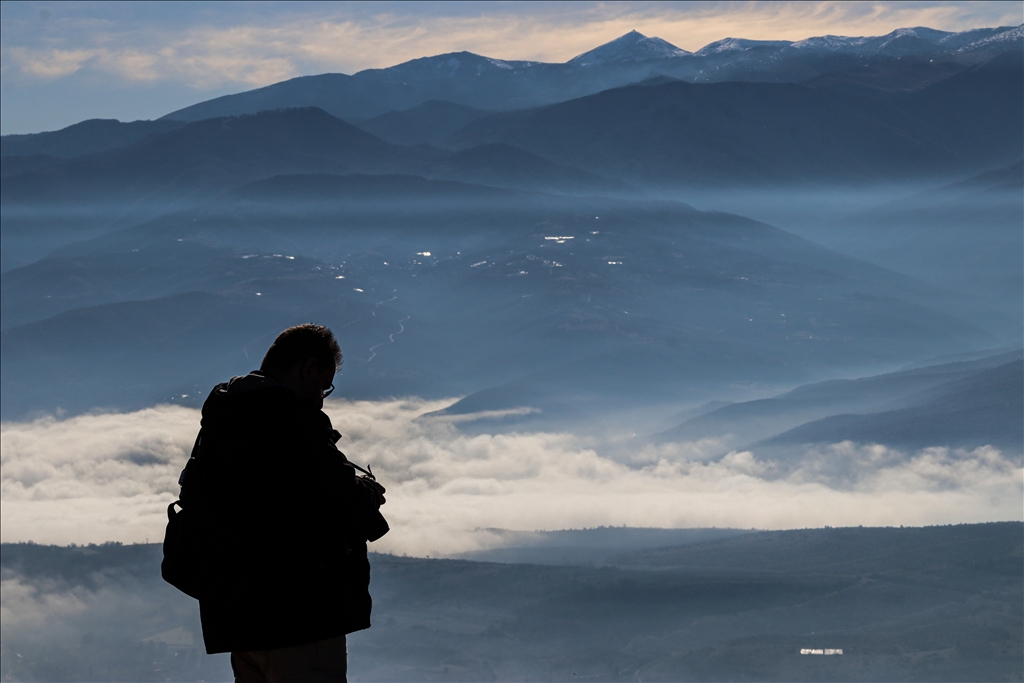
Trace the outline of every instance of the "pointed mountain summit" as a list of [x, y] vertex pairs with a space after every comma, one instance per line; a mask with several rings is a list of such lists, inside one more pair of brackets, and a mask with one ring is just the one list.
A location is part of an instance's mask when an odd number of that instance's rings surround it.
[[647, 37], [634, 30], [618, 38], [580, 55], [570, 60], [568, 64], [580, 66], [585, 66], [611, 62], [631, 62], [670, 58], [692, 54], [687, 51], [679, 48], [657, 37]]

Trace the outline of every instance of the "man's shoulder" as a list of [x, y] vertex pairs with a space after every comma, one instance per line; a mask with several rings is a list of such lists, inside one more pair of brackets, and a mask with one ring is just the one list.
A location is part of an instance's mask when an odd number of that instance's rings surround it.
[[204, 422], [234, 415], [252, 415], [267, 412], [283, 418], [291, 412], [295, 402], [294, 395], [277, 380], [258, 372], [252, 372], [243, 376], [236, 376], [215, 386], [207, 397], [202, 409]]

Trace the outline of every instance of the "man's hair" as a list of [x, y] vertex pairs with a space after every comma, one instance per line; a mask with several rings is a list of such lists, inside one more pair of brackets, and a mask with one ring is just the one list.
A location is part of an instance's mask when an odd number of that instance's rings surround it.
[[324, 368], [333, 364], [336, 370], [341, 368], [343, 359], [341, 350], [333, 334], [326, 326], [307, 323], [285, 329], [277, 337], [266, 353], [261, 364], [261, 371], [272, 373], [285, 373], [311, 357], [316, 359]]

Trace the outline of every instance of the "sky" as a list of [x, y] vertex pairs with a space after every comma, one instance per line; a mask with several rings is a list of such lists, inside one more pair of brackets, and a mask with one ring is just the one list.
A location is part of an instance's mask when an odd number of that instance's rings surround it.
[[725, 37], [798, 40], [819, 35], [881, 35], [902, 27], [924, 26], [951, 31], [1024, 23], [1024, 4], [1017, 2], [413, 2], [326, 3], [311, 2], [3, 2], [0, 12], [0, 134], [30, 133], [58, 129], [89, 118], [150, 119], [210, 98], [264, 86], [296, 76], [386, 67], [419, 57], [464, 50], [497, 58], [562, 62], [632, 30], [661, 38], [690, 51]]

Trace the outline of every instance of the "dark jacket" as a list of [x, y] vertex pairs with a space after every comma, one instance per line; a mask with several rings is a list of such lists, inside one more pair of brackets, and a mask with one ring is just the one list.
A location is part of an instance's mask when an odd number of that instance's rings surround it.
[[355, 472], [335, 446], [336, 435], [326, 414], [299, 403], [292, 392], [271, 378], [255, 373], [216, 386], [204, 404], [195, 460], [182, 484], [182, 504], [200, 503], [210, 565], [207, 586], [200, 597], [200, 614], [207, 653], [273, 649], [331, 638], [370, 627], [371, 604], [365, 528], [367, 517], [378, 513], [373, 497], [356, 479]]

